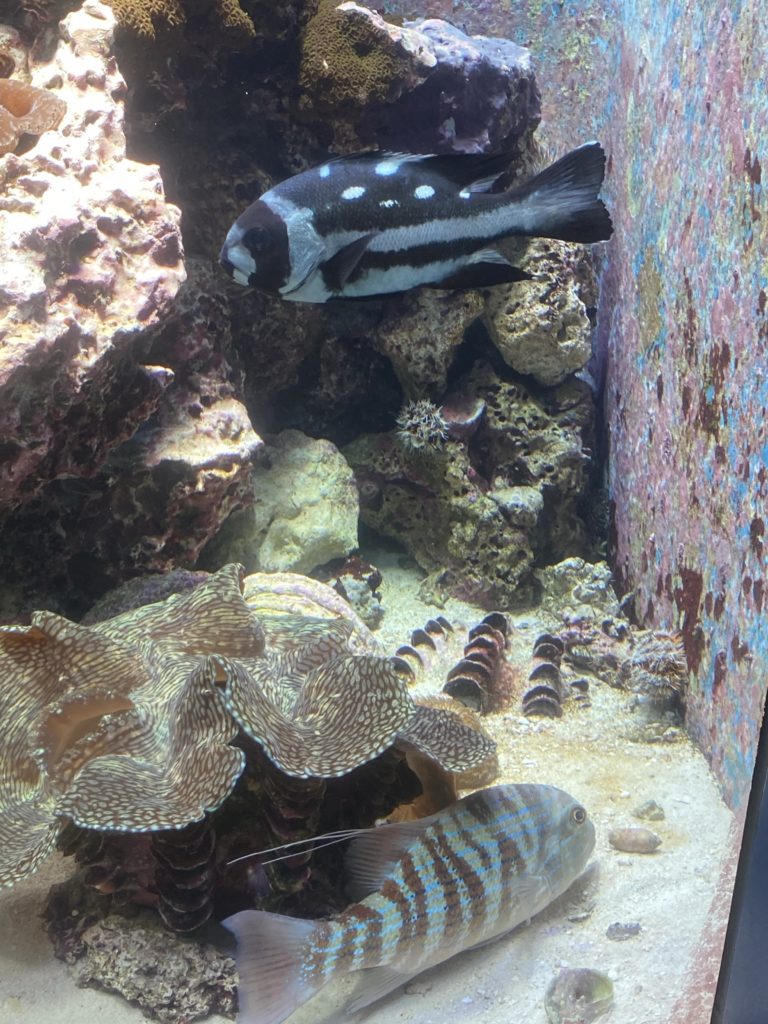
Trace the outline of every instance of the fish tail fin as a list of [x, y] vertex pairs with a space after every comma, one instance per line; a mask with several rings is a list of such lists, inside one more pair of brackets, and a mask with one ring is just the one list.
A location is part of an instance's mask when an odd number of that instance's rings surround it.
[[522, 205], [525, 210], [525, 234], [574, 242], [591, 243], [610, 238], [613, 228], [609, 212], [598, 196], [604, 177], [606, 157], [601, 145], [597, 142], [589, 142], [571, 151], [520, 187], [505, 193], [506, 198]]
[[279, 1024], [316, 993], [324, 985], [324, 980], [308, 979], [302, 969], [307, 955], [307, 942], [320, 923], [261, 911], [245, 910], [228, 918], [222, 923], [235, 936], [237, 943], [236, 962], [239, 976], [238, 993], [239, 1008], [238, 1021], [242, 1024]]

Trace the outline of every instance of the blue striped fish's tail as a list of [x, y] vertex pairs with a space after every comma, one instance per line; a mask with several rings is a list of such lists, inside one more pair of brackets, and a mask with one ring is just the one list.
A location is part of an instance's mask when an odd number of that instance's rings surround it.
[[303, 969], [309, 940], [318, 925], [318, 921], [306, 920], [261, 911], [245, 910], [228, 918], [222, 923], [237, 939], [236, 961], [239, 975], [238, 995], [239, 1001], [238, 1024], [280, 1024], [322, 987], [324, 981], [309, 976]]
[[609, 212], [598, 196], [603, 181], [606, 158], [601, 145], [597, 142], [589, 142], [571, 151], [521, 186], [502, 194], [508, 199], [526, 208], [527, 218], [525, 234], [581, 243], [593, 243], [611, 238], [613, 228]]

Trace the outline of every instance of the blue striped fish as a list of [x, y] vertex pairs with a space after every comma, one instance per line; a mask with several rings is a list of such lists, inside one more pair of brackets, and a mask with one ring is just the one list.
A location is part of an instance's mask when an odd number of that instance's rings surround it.
[[532, 917], [565, 891], [584, 869], [595, 844], [594, 827], [583, 807], [564, 791], [547, 785], [522, 784], [491, 787], [464, 798], [441, 812], [414, 822], [390, 824], [367, 832], [353, 840], [346, 858], [350, 898], [357, 900], [334, 918], [314, 922], [248, 909], [223, 922], [237, 939], [240, 1015], [242, 1024], [279, 1024], [332, 979], [352, 971], [367, 969], [346, 1011], [355, 1012], [387, 994], [416, 975], [462, 951], [489, 942]]
[[520, 187], [504, 191], [492, 191], [512, 163], [512, 153], [420, 155], [376, 152], [338, 158], [275, 185], [242, 213], [229, 230], [220, 255], [221, 265], [238, 283], [278, 294], [286, 300], [319, 303], [332, 299], [367, 298], [401, 292], [420, 286], [443, 288], [477, 288], [525, 279], [531, 276], [509, 263], [493, 245], [507, 236], [535, 236], [590, 243], [610, 238], [612, 231], [611, 217], [598, 196], [604, 176], [605, 156], [600, 144], [592, 141], [572, 151]]

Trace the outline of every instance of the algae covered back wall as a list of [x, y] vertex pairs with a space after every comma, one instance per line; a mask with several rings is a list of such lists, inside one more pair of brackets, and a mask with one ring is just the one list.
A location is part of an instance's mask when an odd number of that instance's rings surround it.
[[[607, 250], [602, 281], [598, 345], [605, 372], [607, 419], [610, 437], [610, 486], [614, 511], [613, 560], [623, 587], [637, 590], [637, 614], [647, 625], [682, 627], [689, 667], [695, 674], [688, 714], [689, 729], [709, 757], [731, 805], [742, 806], [748, 793], [765, 693], [768, 635], [765, 627], [768, 464], [765, 411], [768, 404], [768, 232], [761, 171], [768, 125], [768, 90], [766, 83], [768, 0], [675, 2], [453, 3], [430, 0], [428, 13], [464, 21], [472, 30], [506, 35], [531, 47], [542, 94], [542, 134], [557, 152], [597, 134], [609, 153], [607, 193], [617, 231]], [[407, 0], [386, 7], [410, 17]]]

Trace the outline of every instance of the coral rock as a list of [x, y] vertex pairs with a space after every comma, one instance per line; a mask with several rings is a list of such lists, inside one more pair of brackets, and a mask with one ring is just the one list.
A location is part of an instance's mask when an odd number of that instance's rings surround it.
[[509, 601], [529, 573], [533, 558], [527, 531], [511, 527], [497, 503], [483, 491], [482, 482], [476, 478], [465, 447], [449, 439], [439, 450], [429, 449], [414, 452], [405, 448], [394, 434], [363, 435], [343, 450], [356, 474], [361, 496], [361, 518], [368, 526], [403, 543], [425, 571], [448, 570], [451, 590], [486, 604], [498, 605]]
[[405, 297], [385, 315], [373, 339], [376, 349], [388, 357], [406, 394], [414, 398], [425, 395], [436, 397], [444, 393], [446, 387], [447, 373], [457, 349], [463, 340], [465, 331], [483, 312], [483, 299], [479, 292], [472, 291], [453, 294], [449, 297], [428, 290]]
[[571, 379], [542, 395], [520, 382], [504, 380], [486, 363], [477, 364], [463, 383], [464, 393], [485, 402], [485, 415], [473, 447], [480, 452], [476, 468], [491, 484], [491, 492], [511, 485], [535, 487], [543, 496], [543, 509], [538, 521], [538, 535], [532, 536], [540, 560], [546, 563], [582, 554], [587, 545], [586, 530], [580, 507], [580, 500], [587, 487], [587, 467], [595, 414], [592, 392], [586, 382]]
[[314, 440], [295, 430], [286, 430], [272, 439], [265, 449], [265, 459], [254, 469], [252, 480], [254, 503], [251, 508], [233, 515], [205, 553], [203, 563], [212, 567], [230, 561], [240, 561], [250, 570], [306, 572], [335, 558], [347, 555], [357, 546], [358, 494], [351, 469], [344, 458], [329, 440]]
[[592, 396], [584, 382], [569, 382], [542, 400], [523, 384], [502, 380], [487, 363], [479, 363], [458, 386], [469, 407], [485, 410], [468, 444], [449, 436], [438, 449], [405, 447], [396, 433], [362, 435], [343, 450], [356, 475], [361, 499], [361, 519], [370, 527], [401, 542], [426, 571], [441, 573], [448, 590], [492, 607], [528, 599], [532, 596], [534, 556], [546, 561], [585, 549], [586, 531], [577, 506], [586, 483], [583, 437], [592, 422]]
[[7, 78], [13, 76], [20, 81], [28, 82], [30, 78], [28, 52], [20, 33], [9, 25], [0, 25], [0, 77]]
[[[507, 364], [519, 373], [530, 375], [541, 384], [550, 386], [560, 384], [571, 374], [583, 368], [591, 356], [591, 326], [583, 297], [585, 293], [594, 294], [594, 278], [587, 249], [579, 245], [551, 240], [536, 239], [528, 243], [527, 248], [517, 245], [510, 254], [512, 261], [533, 275], [534, 279], [491, 289], [486, 302], [484, 321], [492, 340]], [[587, 280], [591, 287], [581, 284]]]
[[[123, 359], [102, 382], [105, 420], [98, 429], [88, 422], [89, 411], [81, 410], [85, 422], [70, 422], [73, 445], [87, 422], [96, 442], [115, 414], [139, 418], [155, 414], [135, 435], [109, 452], [100, 470], [85, 481], [67, 477], [50, 482], [37, 497], [7, 516], [3, 526], [6, 537], [13, 539], [0, 554], [5, 573], [27, 589], [18, 603], [23, 608], [49, 606], [75, 618], [119, 581], [136, 574], [168, 572], [179, 564], [193, 565], [205, 544], [232, 512], [252, 501], [251, 468], [262, 442], [253, 430], [244, 406], [237, 396], [239, 379], [222, 353], [228, 334], [218, 326], [221, 308], [211, 288], [212, 269], [191, 260], [190, 273], [175, 302], [173, 315], [155, 333], [145, 353], [153, 362], [133, 381], [129, 359]], [[66, 432], [61, 439], [62, 455], [69, 453]]]
[[474, 152], [503, 147], [525, 151], [529, 133], [539, 121], [540, 105], [528, 51], [507, 40], [468, 36], [447, 22], [434, 19], [405, 22], [402, 26], [388, 23], [380, 15], [357, 4], [322, 0], [317, 14], [309, 21], [304, 39], [301, 75], [307, 104], [319, 113], [331, 111], [335, 144], [342, 146], [377, 144], [413, 152], [457, 151]]
[[1, 158], [0, 283], [0, 433], [4, 455], [0, 472], [0, 507], [17, 507], [60, 473], [81, 477], [100, 467], [110, 449], [129, 436], [157, 405], [163, 390], [148, 381], [132, 351], [137, 336], [165, 316], [184, 276], [178, 210], [165, 202], [158, 169], [126, 159], [121, 98], [125, 87], [115, 64], [107, 59], [115, 24], [110, 9], [92, 0], [62, 21], [62, 37], [50, 63], [32, 67], [34, 81], [42, 83], [60, 78], [58, 94], [68, 107], [62, 131], [44, 133], [27, 154]]
[[217, 1012], [232, 1018], [235, 1014], [237, 975], [233, 959], [222, 954], [210, 944], [191, 943], [173, 935], [145, 915], [138, 921], [118, 915], [111, 915], [84, 931], [82, 938], [82, 956], [75, 968], [79, 986], [93, 985], [121, 994], [126, 1000], [139, 1006], [147, 1017], [171, 1024], [193, 1021]]
[[613, 574], [605, 562], [590, 563], [580, 558], [569, 558], [534, 572], [542, 588], [541, 611], [554, 617], [560, 622], [565, 618], [602, 618], [618, 616], [619, 604], [613, 585]]
[[410, 87], [422, 81], [436, 62], [432, 54], [419, 49], [419, 40], [416, 33], [387, 24], [380, 15], [353, 2], [339, 3], [335, 0], [320, 0], [317, 11], [309, 21], [304, 36], [300, 83], [314, 95], [315, 102], [331, 110], [340, 104], [352, 104], [361, 108], [373, 102], [393, 101]]

